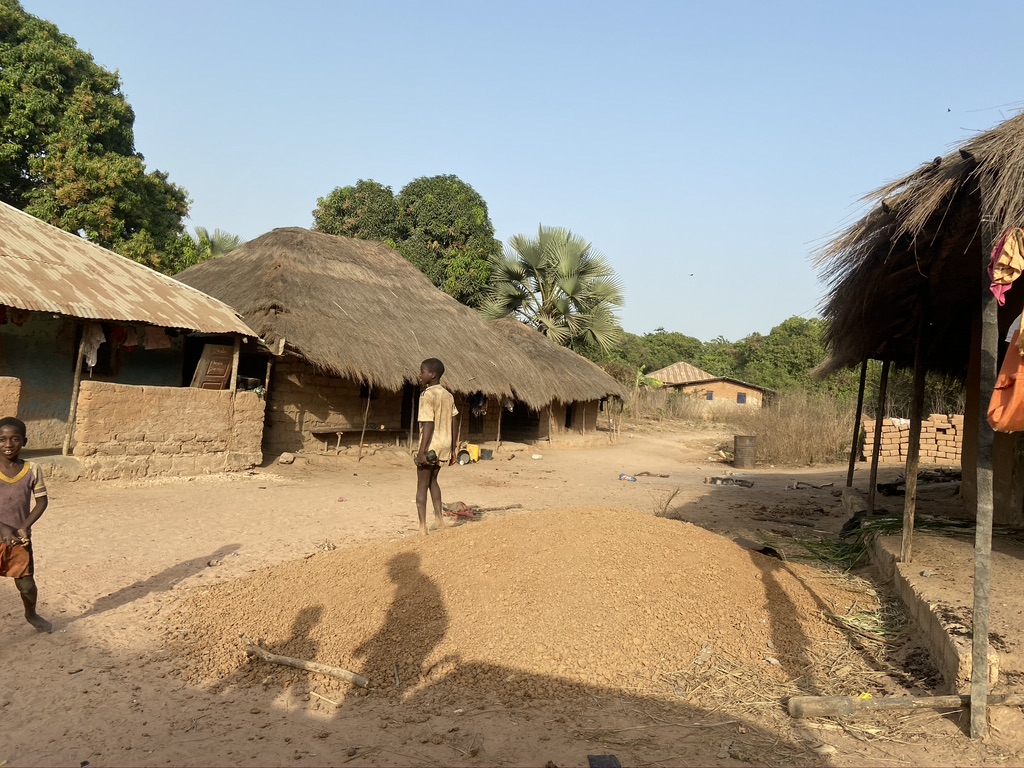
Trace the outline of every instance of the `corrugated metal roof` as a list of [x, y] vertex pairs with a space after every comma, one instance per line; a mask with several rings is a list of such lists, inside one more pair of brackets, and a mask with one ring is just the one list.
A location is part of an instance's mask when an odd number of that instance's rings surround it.
[[666, 385], [678, 385], [706, 381], [719, 378], [686, 362], [679, 362], [653, 372], [645, 375]]
[[26, 310], [58, 313], [79, 318], [140, 323], [207, 333], [237, 333], [252, 337], [256, 336], [231, 307], [195, 289], [74, 235], [54, 227], [6, 204], [0, 202], [0, 304]]

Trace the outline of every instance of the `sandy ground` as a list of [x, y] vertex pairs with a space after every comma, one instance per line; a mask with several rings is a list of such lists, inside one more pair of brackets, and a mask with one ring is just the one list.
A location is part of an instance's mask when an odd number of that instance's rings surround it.
[[[767, 702], [765, 714], [731, 719], [684, 701], [669, 703], [632, 691], [582, 687], [572, 699], [511, 705], [446, 694], [425, 699], [350, 698], [327, 701], [303, 686], [202, 687], [184, 681], [181, 660], [167, 644], [163, 630], [194, 591], [289, 562], [299, 569], [307, 556], [348, 546], [415, 536], [414, 475], [405, 455], [387, 451], [363, 459], [315, 456], [245, 474], [135, 483], [51, 483], [51, 507], [34, 531], [42, 614], [54, 621], [53, 635], [38, 635], [23, 621], [13, 584], [0, 591], [0, 652], [5, 672], [0, 697], [0, 764], [192, 765], [354, 764], [586, 765], [586, 755], [618, 754], [624, 764], [1013, 764], [1022, 762], [1020, 722], [1003, 710], [992, 717], [997, 733], [985, 746], [964, 738], [962, 717], [925, 712], [901, 721], [895, 714], [874, 733], [825, 722], [778, 734], [779, 703]], [[704, 479], [730, 470], [710, 457], [727, 436], [700, 428], [678, 432], [663, 428], [623, 434], [616, 445], [583, 449], [502, 450], [492, 461], [442, 471], [445, 499], [493, 510], [486, 518], [582, 507], [655, 513], [667, 509], [710, 530], [752, 538], [836, 531], [845, 520], [830, 489], [790, 490], [795, 480], [842, 483], [842, 468], [760, 469], [746, 473], [754, 488], [706, 486]], [[619, 473], [669, 475], [621, 482]], [[921, 689], [908, 677], [909, 691]]]

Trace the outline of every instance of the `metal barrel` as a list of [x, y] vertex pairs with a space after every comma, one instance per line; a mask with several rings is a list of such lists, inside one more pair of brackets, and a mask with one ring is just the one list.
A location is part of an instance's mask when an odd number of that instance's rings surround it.
[[756, 467], [757, 452], [756, 437], [736, 435], [734, 438], [734, 453], [733, 466], [736, 468], [752, 468]]

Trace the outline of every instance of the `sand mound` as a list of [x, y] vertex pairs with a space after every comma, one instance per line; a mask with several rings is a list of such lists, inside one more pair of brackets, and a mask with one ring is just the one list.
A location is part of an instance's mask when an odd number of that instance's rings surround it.
[[[781, 680], [799, 677], [808, 665], [808, 650], [819, 641], [841, 639], [820, 611], [846, 610], [852, 598], [814, 569], [788, 564], [745, 550], [726, 539], [685, 523], [625, 512], [575, 510], [568, 512], [524, 514], [467, 525], [421, 541], [406, 540], [323, 553], [190, 595], [165, 629], [170, 645], [185, 658], [186, 676], [194, 683], [288, 683], [306, 675], [247, 659], [237, 638], [241, 632], [275, 652], [343, 667], [363, 674], [380, 690], [396, 691], [409, 692], [431, 683], [516, 699], [559, 695], [559, 687], [585, 685], [673, 697], [669, 676], [691, 665], [705, 647], [725, 652], [741, 662], [763, 666], [766, 678]], [[348, 684], [320, 678], [320, 691], [349, 691]]]

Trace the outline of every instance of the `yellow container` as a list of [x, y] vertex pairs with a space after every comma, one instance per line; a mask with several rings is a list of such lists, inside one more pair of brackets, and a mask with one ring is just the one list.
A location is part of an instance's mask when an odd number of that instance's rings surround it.
[[479, 462], [481, 455], [481, 449], [479, 445], [471, 444], [466, 443], [465, 449], [469, 454], [471, 462]]

